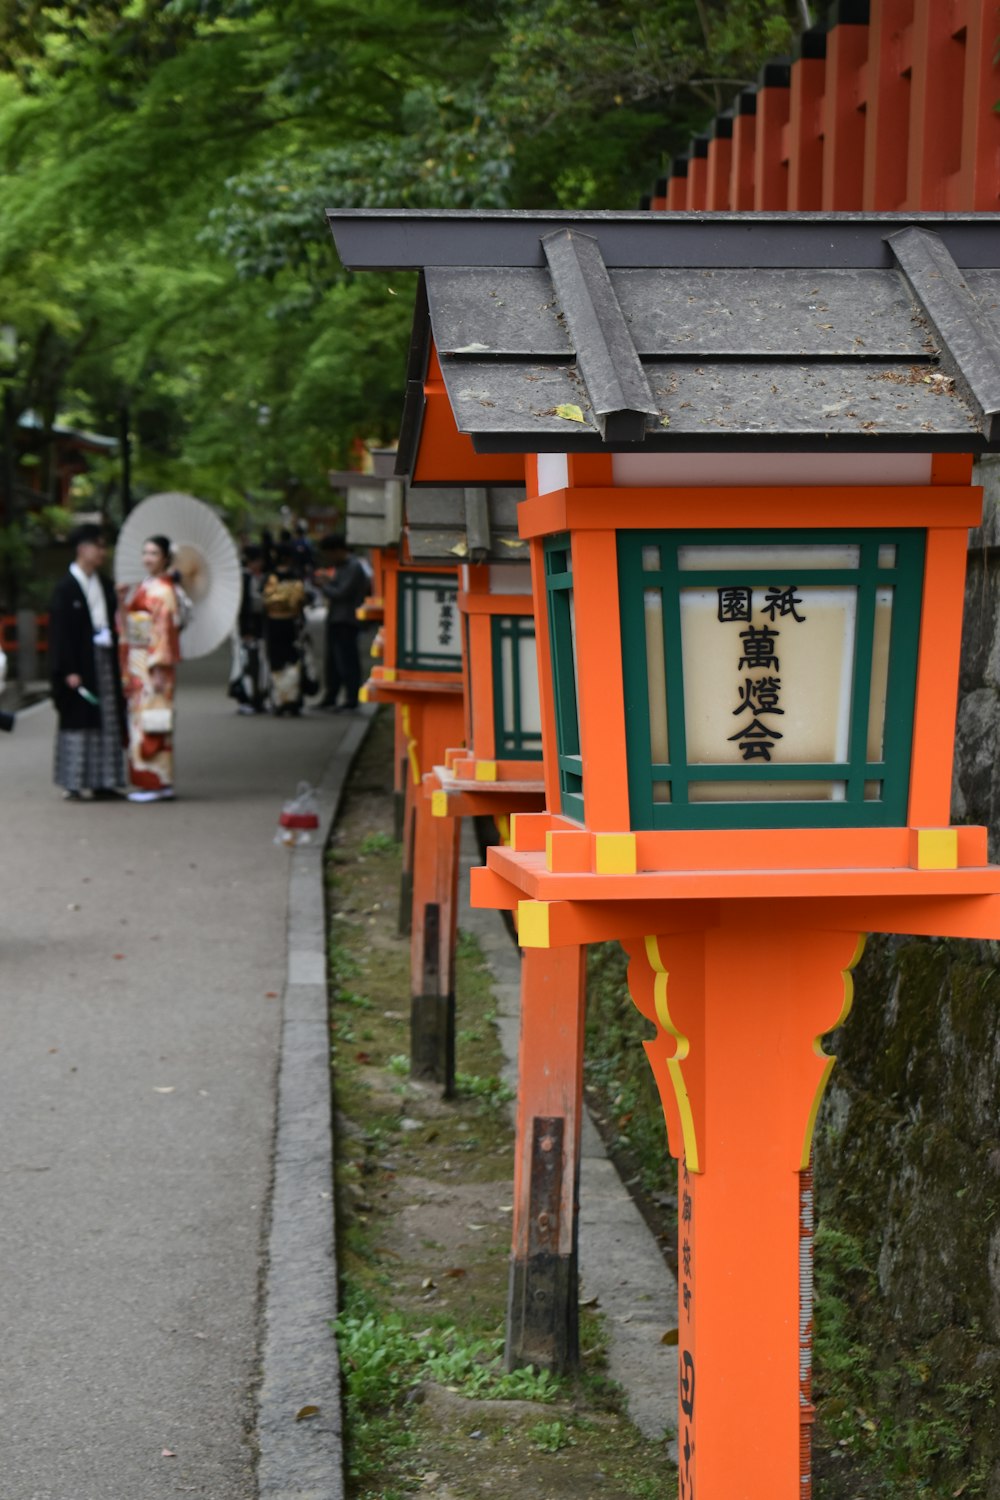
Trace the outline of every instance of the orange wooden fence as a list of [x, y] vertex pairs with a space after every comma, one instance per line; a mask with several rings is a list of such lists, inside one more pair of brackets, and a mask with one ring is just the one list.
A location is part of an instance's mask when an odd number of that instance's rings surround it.
[[1000, 37], [1000, 6], [993, 0], [841, 0], [830, 9], [828, 22], [803, 33], [794, 58], [768, 61], [756, 87], [744, 89], [731, 107], [691, 142], [688, 155], [674, 159], [670, 176], [660, 180], [648, 206], [654, 210], [1000, 211], [1000, 69], [995, 61]]

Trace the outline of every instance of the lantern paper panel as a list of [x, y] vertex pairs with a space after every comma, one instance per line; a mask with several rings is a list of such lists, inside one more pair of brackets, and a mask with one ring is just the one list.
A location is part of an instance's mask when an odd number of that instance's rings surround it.
[[[724, 816], [735, 826], [784, 826], [792, 802], [800, 805], [796, 818], [842, 826], [904, 823], [916, 663], [914, 622], [919, 620], [923, 532], [822, 533], [741, 535], [620, 532], [618, 550], [631, 803], [634, 827], [718, 826]], [[571, 709], [563, 702], [558, 719], [564, 727]], [[908, 629], [898, 626], [901, 602]]]
[[454, 573], [436, 573], [401, 569], [399, 573], [398, 646], [398, 666], [404, 669], [461, 673], [461, 638], [457, 603], [458, 583]]
[[532, 615], [496, 615], [492, 622], [494, 665], [495, 744], [498, 757], [522, 760], [542, 760], [542, 729], [534, 619]]

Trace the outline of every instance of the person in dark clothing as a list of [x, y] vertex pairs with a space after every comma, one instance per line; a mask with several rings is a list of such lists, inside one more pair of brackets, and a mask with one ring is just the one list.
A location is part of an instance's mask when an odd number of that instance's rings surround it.
[[[357, 708], [361, 679], [358, 610], [369, 593], [368, 575], [360, 560], [352, 554], [342, 533], [335, 533], [323, 539], [323, 549], [331, 558], [333, 573], [317, 581], [327, 602], [326, 640], [326, 685], [324, 697], [318, 706], [335, 711], [349, 711]], [[345, 695], [345, 703], [338, 705], [337, 700], [342, 687]]]
[[267, 662], [263, 643], [265, 616], [263, 598], [264, 549], [251, 543], [242, 550], [242, 594], [233, 642], [233, 666], [228, 690], [229, 696], [236, 700], [239, 714], [262, 713], [266, 706], [268, 687]]
[[276, 555], [276, 565], [263, 584], [264, 631], [271, 682], [272, 711], [277, 715], [289, 714], [297, 717], [302, 710], [305, 691], [303, 676], [303, 630], [306, 589], [296, 570], [290, 546], [279, 542]]
[[311, 578], [315, 565], [315, 561], [312, 545], [309, 540], [307, 523], [300, 519], [296, 521], [291, 543], [294, 556], [302, 577], [307, 580]]
[[55, 751], [54, 781], [63, 788], [66, 800], [79, 801], [87, 790], [95, 800], [118, 799], [125, 780], [123, 749], [126, 739], [124, 702], [119, 668], [115, 594], [112, 585], [98, 572], [105, 555], [105, 542], [100, 526], [84, 523], [69, 536], [75, 557], [64, 577], [57, 584], [50, 603], [49, 647], [52, 693], [59, 720]]

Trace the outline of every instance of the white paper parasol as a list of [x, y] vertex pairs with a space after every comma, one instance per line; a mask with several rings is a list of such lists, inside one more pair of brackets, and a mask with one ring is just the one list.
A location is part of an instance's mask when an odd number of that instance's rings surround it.
[[240, 604], [242, 579], [238, 550], [229, 532], [209, 505], [185, 493], [168, 492], [149, 496], [130, 512], [117, 538], [114, 567], [116, 584], [135, 585], [145, 576], [141, 557], [143, 544], [152, 535], [165, 535], [173, 544], [171, 563], [180, 573], [183, 588], [193, 603], [193, 612], [180, 640], [183, 660], [207, 655], [221, 644], [232, 631]]

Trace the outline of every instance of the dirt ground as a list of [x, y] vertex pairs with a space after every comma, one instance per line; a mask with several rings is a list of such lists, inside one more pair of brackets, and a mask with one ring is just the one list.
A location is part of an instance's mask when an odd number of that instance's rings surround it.
[[[409, 1495], [445, 1500], [531, 1495], [534, 1500], [675, 1500], [677, 1474], [662, 1445], [645, 1442], [623, 1414], [620, 1394], [605, 1377], [600, 1309], [581, 1309], [582, 1373], [542, 1389], [532, 1372], [520, 1372], [525, 1388], [512, 1388], [495, 1353], [502, 1347], [512, 1212], [513, 1141], [509, 1108], [498, 1080], [501, 1058], [491, 1018], [490, 978], [472, 941], [459, 939], [457, 1062], [458, 1098], [444, 1102], [438, 1089], [412, 1085], [408, 1078], [408, 939], [398, 936], [399, 848], [392, 839], [391, 722], [385, 713], [376, 722], [353, 773], [329, 855], [329, 888], [334, 1092], [337, 1112], [337, 1213], [343, 1314], [340, 1344], [348, 1386], [348, 1494], [355, 1500], [390, 1500]], [[421, 1365], [422, 1350], [437, 1350], [430, 1367]]]

